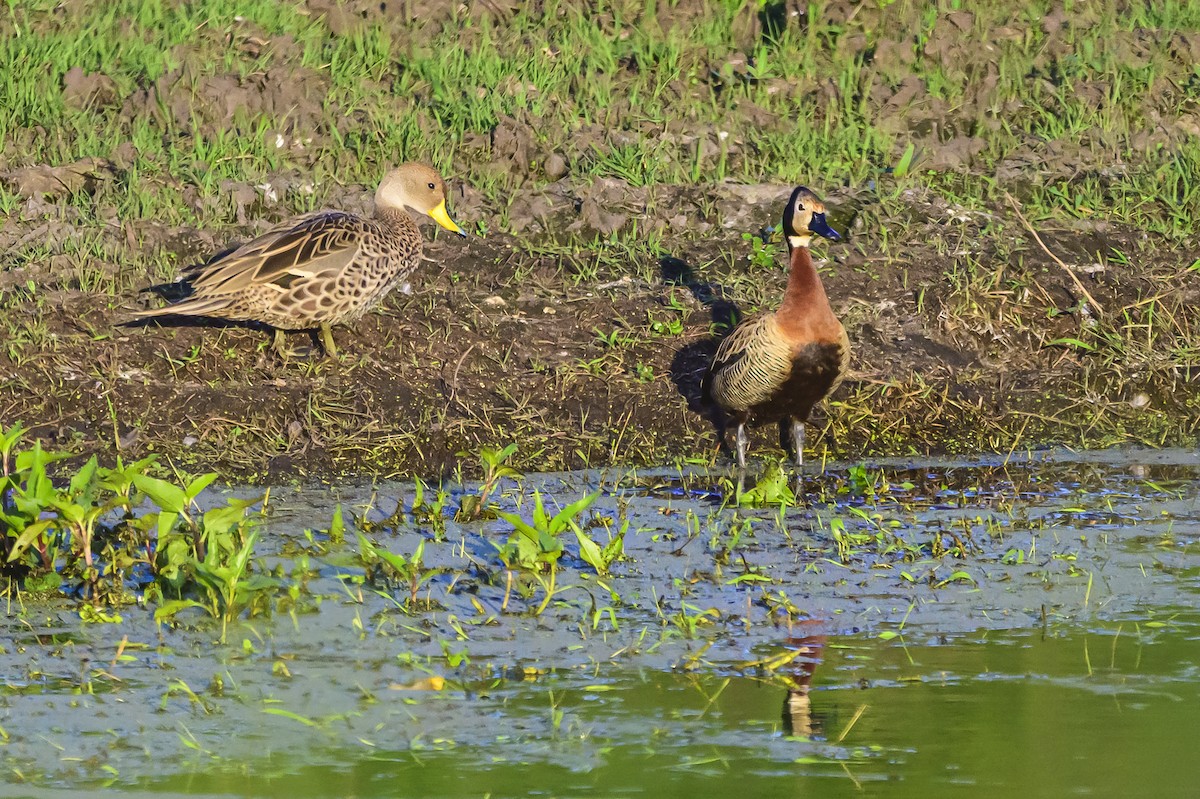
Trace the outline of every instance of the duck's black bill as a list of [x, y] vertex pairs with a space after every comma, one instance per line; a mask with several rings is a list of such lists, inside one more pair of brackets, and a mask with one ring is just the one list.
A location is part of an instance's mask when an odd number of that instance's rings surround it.
[[834, 241], [840, 240], [841, 236], [832, 228], [828, 224], [823, 213], [813, 214], [808, 226], [809, 230], [813, 233]]

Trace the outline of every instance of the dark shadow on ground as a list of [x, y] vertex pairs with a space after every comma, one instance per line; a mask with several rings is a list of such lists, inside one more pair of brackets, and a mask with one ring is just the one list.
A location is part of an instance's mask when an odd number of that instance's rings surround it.
[[698, 280], [688, 262], [666, 255], [659, 262], [665, 285], [685, 286], [699, 302], [710, 310], [712, 326], [722, 332], [688, 344], [675, 352], [670, 369], [671, 379], [677, 391], [685, 400], [689, 409], [707, 419], [712, 426], [722, 451], [729, 455], [728, 443], [724, 439], [717, 409], [713, 408], [705, 401], [702, 388], [704, 377], [724, 334], [733, 328], [740, 319], [741, 314], [736, 304], [724, 298], [722, 288], [718, 285]]

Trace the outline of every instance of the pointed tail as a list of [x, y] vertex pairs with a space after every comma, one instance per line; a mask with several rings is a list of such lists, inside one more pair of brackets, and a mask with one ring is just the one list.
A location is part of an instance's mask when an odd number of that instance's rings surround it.
[[172, 304], [160, 308], [141, 310], [132, 312], [133, 318], [144, 318], [168, 316], [223, 316], [222, 312], [230, 306], [230, 299], [226, 297], [210, 297], [208, 298], [195, 298]]

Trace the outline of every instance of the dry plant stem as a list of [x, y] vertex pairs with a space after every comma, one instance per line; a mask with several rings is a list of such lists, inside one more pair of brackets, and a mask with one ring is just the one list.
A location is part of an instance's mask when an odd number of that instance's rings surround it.
[[1047, 255], [1069, 275], [1076, 287], [1087, 300], [1090, 306], [1095, 309], [1097, 316], [1103, 316], [1103, 308], [1091, 295], [1075, 273], [1059, 258], [1048, 248], [1034, 228], [1024, 216], [1017, 201], [1005, 190], [1005, 195], [1012, 207], [1019, 220]]

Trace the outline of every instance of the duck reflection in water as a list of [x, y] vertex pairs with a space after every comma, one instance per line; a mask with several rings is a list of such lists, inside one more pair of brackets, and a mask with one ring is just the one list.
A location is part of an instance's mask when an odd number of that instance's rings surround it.
[[801, 623], [801, 627], [808, 627], [808, 634], [798, 637], [788, 637], [785, 645], [799, 653], [793, 662], [794, 668], [789, 676], [790, 686], [783, 704], [782, 717], [785, 734], [794, 737], [811, 738], [822, 733], [823, 724], [820, 718], [814, 718], [811, 709], [810, 687], [813, 676], [818, 665], [822, 660], [827, 637], [819, 620], [809, 620]]

